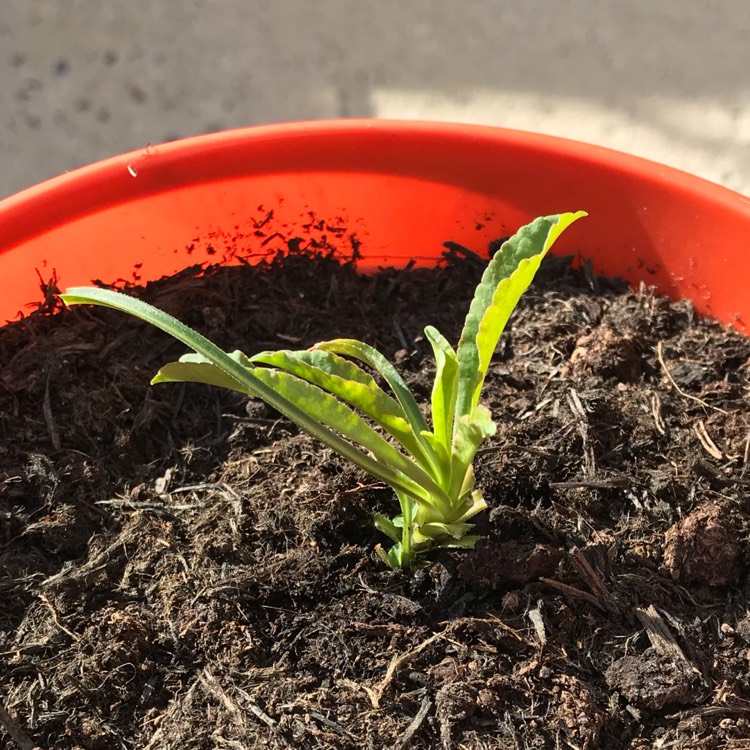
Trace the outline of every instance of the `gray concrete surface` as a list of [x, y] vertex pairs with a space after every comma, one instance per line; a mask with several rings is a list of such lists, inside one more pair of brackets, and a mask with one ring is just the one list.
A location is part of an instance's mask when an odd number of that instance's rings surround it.
[[560, 135], [604, 145], [664, 162], [750, 194], [750, 0], [340, 0], [0, 0], [0, 197], [77, 166], [149, 143], [244, 125], [315, 118], [365, 116], [437, 119], [501, 125]]

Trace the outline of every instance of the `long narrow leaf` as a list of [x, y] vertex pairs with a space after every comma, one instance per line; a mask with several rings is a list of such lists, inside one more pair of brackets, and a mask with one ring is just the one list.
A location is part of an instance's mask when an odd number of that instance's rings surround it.
[[489, 263], [477, 288], [466, 318], [458, 348], [459, 373], [459, 389], [456, 407], [456, 415], [470, 415], [477, 404], [492, 354], [507, 322], [521, 296], [531, 282], [543, 258], [559, 235], [571, 224], [579, 218], [586, 215], [585, 211], [538, 218], [521, 229], [505, 243]]
[[[254, 395], [244, 386], [226, 372], [201, 355], [194, 353], [182, 355], [178, 361], [169, 363], [161, 367], [151, 381], [152, 385], [162, 383], [190, 382], [216, 386], [235, 391], [247, 395]], [[226, 354], [247, 369], [250, 361], [240, 350]]]
[[[249, 358], [249, 363], [260, 363], [275, 366], [307, 379], [304, 373], [310, 368], [314, 368], [328, 374], [345, 380], [359, 383], [366, 386], [372, 390], [380, 390], [385, 398], [390, 398], [379, 387], [374, 378], [357, 364], [333, 353], [319, 349], [307, 349], [305, 350], [284, 350], [266, 351], [256, 354]], [[389, 409], [395, 413], [400, 412], [400, 406], [391, 398]]]
[[168, 314], [139, 299], [109, 290], [91, 287], [74, 287], [61, 296], [66, 305], [93, 304], [108, 307], [134, 316], [164, 331], [207, 359], [232, 379], [246, 392], [263, 400], [303, 429], [376, 478], [403, 492], [419, 496], [424, 494], [424, 489], [417, 483], [393, 468], [382, 464], [370, 455], [358, 449], [332, 430], [324, 426], [293, 403], [277, 393], [268, 385], [253, 375], [238, 361], [227, 354], [209, 340]]
[[403, 410], [399, 403], [379, 387], [374, 379], [354, 363], [330, 352], [319, 350], [289, 351], [285, 349], [273, 352], [263, 352], [252, 357], [251, 362], [269, 365], [288, 372], [316, 385], [345, 400], [376, 420], [384, 414], [401, 421], [400, 429], [408, 428]]
[[436, 372], [432, 390], [431, 409], [433, 425], [433, 431], [437, 440], [449, 451], [452, 439], [455, 405], [458, 392], [458, 361], [456, 353], [448, 342], [437, 329], [428, 325], [425, 329], [425, 334], [432, 347], [436, 364]]
[[[249, 374], [271, 387], [280, 396], [289, 400], [323, 425], [336, 431], [372, 453], [379, 462], [404, 474], [417, 483], [423, 490], [420, 494], [420, 499], [431, 502], [436, 494], [441, 495], [442, 491], [424, 471], [413, 463], [370, 427], [357, 413], [317, 386], [286, 372], [249, 366]], [[194, 354], [163, 366], [152, 380], [152, 384], [164, 382], [192, 382], [224, 387], [251, 395], [255, 394], [235, 381], [208, 360], [198, 361]], [[406, 421], [402, 420], [405, 429], [409, 429]], [[448, 501], [444, 498], [443, 505]]]

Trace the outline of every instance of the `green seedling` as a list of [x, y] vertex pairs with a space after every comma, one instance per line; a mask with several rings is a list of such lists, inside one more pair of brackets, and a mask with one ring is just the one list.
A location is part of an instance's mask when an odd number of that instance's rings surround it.
[[540, 217], [506, 241], [488, 264], [472, 299], [457, 350], [431, 325], [424, 330], [434, 353], [436, 368], [428, 422], [407, 385], [391, 363], [373, 347], [353, 339], [338, 339], [317, 344], [305, 351], [267, 351], [249, 357], [237, 350], [229, 354], [173, 317], [140, 300], [113, 291], [90, 287], [74, 287], [61, 297], [67, 305], [98, 304], [133, 315], [167, 332], [193, 351], [160, 369], [151, 382], [195, 382], [225, 387], [263, 400], [297, 425], [394, 490], [400, 503], [400, 514], [393, 518], [375, 515], [375, 526], [394, 542], [387, 552], [378, 546], [378, 553], [390, 567], [412, 569], [418, 565], [420, 553], [440, 547], [472, 548], [479, 537], [470, 534], [472, 517], [487, 507], [481, 491], [475, 488], [473, 462], [481, 442], [496, 432], [489, 410], [479, 402], [491, 358], [508, 319], [556, 238], [585, 212]]

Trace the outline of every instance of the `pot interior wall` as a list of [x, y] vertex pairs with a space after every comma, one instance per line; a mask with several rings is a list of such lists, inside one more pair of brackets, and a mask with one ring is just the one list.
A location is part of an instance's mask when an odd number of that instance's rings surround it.
[[489, 128], [432, 124], [346, 121], [296, 124], [255, 128], [190, 139], [121, 156], [63, 176], [0, 203], [0, 320], [11, 319], [29, 303], [40, 300], [39, 280], [56, 276], [60, 288], [102, 280], [149, 280], [199, 262], [236, 261], [236, 255], [258, 258], [257, 224], [270, 223], [282, 236], [306, 238], [340, 225], [358, 237], [364, 271], [388, 264], [433, 264], [443, 251], [443, 241], [454, 240], [481, 253], [491, 239], [508, 234], [536, 215], [583, 209], [590, 215], [567, 232], [556, 251], [591, 259], [598, 271], [653, 285], [671, 296], [691, 298], [697, 309], [746, 332], [750, 323], [750, 296], [745, 292], [750, 266], [750, 200], [682, 172], [607, 150], [543, 136]]

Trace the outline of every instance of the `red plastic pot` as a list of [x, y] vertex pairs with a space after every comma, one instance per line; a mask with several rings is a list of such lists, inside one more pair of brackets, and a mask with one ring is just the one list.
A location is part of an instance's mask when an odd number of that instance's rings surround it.
[[671, 168], [602, 148], [545, 136], [486, 127], [406, 122], [348, 120], [258, 127], [184, 140], [109, 159], [52, 180], [0, 202], [0, 320], [12, 318], [29, 303], [40, 299], [39, 275], [48, 280], [55, 270], [60, 287], [138, 276], [145, 281], [218, 256], [230, 247], [242, 252], [258, 246], [254, 225], [273, 210], [273, 225], [286, 235], [305, 234], [312, 213], [333, 223], [339, 219], [362, 240], [362, 269], [407, 262], [434, 263], [448, 238], [478, 250], [537, 215], [583, 209], [591, 215], [568, 230], [555, 250], [593, 259], [596, 270], [652, 284], [673, 297], [689, 297], [698, 309], [747, 332], [750, 325], [750, 296], [746, 292], [750, 269], [750, 199]]

